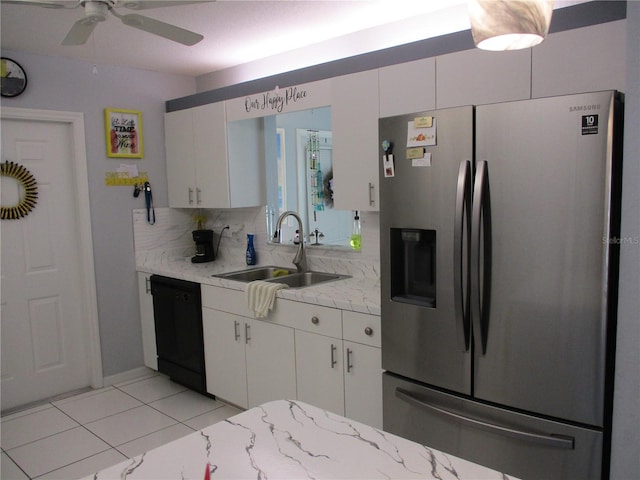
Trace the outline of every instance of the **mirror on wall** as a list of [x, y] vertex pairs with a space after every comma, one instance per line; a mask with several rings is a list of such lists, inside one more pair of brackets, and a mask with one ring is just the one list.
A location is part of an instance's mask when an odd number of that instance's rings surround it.
[[[280, 214], [288, 210], [293, 210], [299, 214], [303, 222], [303, 231], [307, 246], [319, 245], [333, 247], [349, 247], [353, 216], [351, 211], [336, 210], [333, 205], [333, 175], [332, 152], [331, 107], [322, 107], [301, 111], [287, 113], [255, 119], [230, 122], [230, 129], [237, 130], [240, 123], [245, 128], [251, 125], [264, 137], [264, 152], [267, 205], [266, 207], [268, 238], [272, 238], [276, 222]], [[290, 216], [283, 224], [282, 243], [289, 244], [293, 241], [298, 223]]]

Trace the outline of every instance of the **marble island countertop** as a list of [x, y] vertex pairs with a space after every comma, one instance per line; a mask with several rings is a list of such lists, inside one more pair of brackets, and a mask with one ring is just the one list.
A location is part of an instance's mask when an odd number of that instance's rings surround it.
[[[277, 291], [277, 297], [308, 303], [371, 314], [380, 315], [380, 286], [379, 279], [354, 276], [349, 278], [317, 284], [309, 287], [285, 289]], [[149, 256], [151, 257], [138, 259], [136, 267], [138, 271], [172, 277], [208, 285], [217, 286], [244, 291], [247, 283], [212, 276], [213, 275], [252, 268], [242, 263], [231, 263], [218, 260], [208, 263], [197, 264], [190, 261], [190, 257], [162, 256]]]
[[85, 480], [132, 479], [160, 480], [165, 479], [204, 479], [207, 468], [211, 479], [268, 479], [391, 479], [508, 479], [513, 478], [504, 474], [328, 412], [298, 401], [277, 400], [254, 408], [97, 473]]

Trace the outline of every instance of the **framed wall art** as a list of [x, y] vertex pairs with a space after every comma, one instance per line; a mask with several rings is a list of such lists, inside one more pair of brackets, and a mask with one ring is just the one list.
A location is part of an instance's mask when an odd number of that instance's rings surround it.
[[143, 158], [142, 114], [141, 111], [105, 108], [105, 123], [107, 156], [117, 158]]

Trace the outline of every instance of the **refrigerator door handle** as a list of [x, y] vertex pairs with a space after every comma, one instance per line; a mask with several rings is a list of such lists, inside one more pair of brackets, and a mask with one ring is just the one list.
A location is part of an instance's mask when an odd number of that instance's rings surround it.
[[491, 210], [489, 190], [488, 167], [486, 161], [479, 161], [477, 167], [477, 172], [474, 186], [471, 228], [470, 277], [470, 295], [471, 315], [477, 352], [483, 355], [486, 351], [489, 313], [490, 307], [491, 272]]
[[536, 443], [551, 447], [565, 449], [574, 449], [575, 438], [568, 436], [551, 434], [547, 435], [491, 423], [486, 421], [467, 416], [444, 408], [427, 403], [417, 398], [410, 392], [401, 388], [396, 388], [395, 393], [398, 398], [420, 408], [427, 409], [452, 419], [457, 422], [462, 423], [491, 432], [518, 439]]
[[[468, 246], [471, 233], [471, 196], [472, 192], [471, 175], [471, 161], [463, 160], [460, 164], [457, 183], [454, 228], [454, 270], [453, 274], [454, 290], [455, 314], [457, 341], [459, 350], [465, 352], [469, 350], [470, 334], [468, 269], [465, 264], [469, 255]], [[465, 270], [468, 274], [465, 279]], [[466, 239], [466, 251], [463, 250], [465, 246]]]

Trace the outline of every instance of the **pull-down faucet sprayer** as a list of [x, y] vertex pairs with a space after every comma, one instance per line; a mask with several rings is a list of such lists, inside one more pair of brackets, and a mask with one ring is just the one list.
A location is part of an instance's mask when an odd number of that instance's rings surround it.
[[292, 262], [297, 268], [298, 272], [304, 273], [308, 271], [307, 263], [304, 248], [304, 238], [302, 221], [299, 215], [293, 211], [284, 211], [279, 217], [276, 224], [273, 240], [274, 243], [281, 243], [281, 228], [283, 220], [288, 216], [292, 216], [297, 220], [300, 239], [295, 257]]

